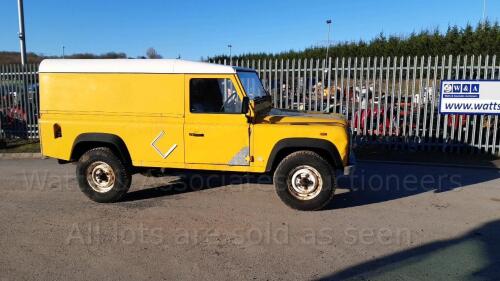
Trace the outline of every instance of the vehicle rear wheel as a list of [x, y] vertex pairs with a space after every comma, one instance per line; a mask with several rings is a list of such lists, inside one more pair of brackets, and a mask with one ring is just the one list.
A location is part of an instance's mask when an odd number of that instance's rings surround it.
[[274, 174], [274, 182], [277, 194], [284, 203], [290, 207], [299, 210], [309, 211], [323, 209], [331, 200], [335, 191], [335, 185], [334, 172], [331, 165], [326, 160], [316, 153], [311, 151], [297, 151], [284, 158], [279, 164]]
[[81, 190], [87, 197], [96, 202], [103, 203], [110, 203], [118, 201], [127, 192], [130, 187], [132, 175], [129, 169], [123, 163], [109, 148], [104, 147], [100, 147], [89, 150], [81, 156], [77, 164], [76, 171], [78, 183]]

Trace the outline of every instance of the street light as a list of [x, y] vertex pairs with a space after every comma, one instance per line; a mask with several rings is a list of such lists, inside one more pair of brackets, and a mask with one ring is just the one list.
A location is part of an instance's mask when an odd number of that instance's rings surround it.
[[20, 44], [21, 62], [23, 66], [27, 63], [26, 54], [25, 34], [24, 19], [24, 15], [23, 0], [18, 0], [18, 15], [19, 27], [19, 31], [18, 35], [20, 40]]
[[232, 64], [232, 46], [230, 43], [228, 46], [229, 50], [230, 64], [231, 66]]
[[483, 16], [482, 14], [483, 22], [483, 26], [485, 25], [486, 17], [486, 0], [483, 0]]
[[63, 44], [62, 49], [62, 57], [64, 60], [65, 56], [65, 47]]
[[329, 51], [330, 41], [330, 35], [332, 20], [330, 19], [329, 18], [326, 22], [326, 23], [328, 26], [327, 44], [326, 55], [326, 60], [328, 60]]
[[[326, 53], [325, 65], [328, 65], [329, 48], [330, 44], [330, 35], [332, 20], [330, 19], [329, 18], [326, 22], [326, 23], [328, 26], [327, 44]], [[325, 67], [324, 76], [327, 76], [327, 72], [331, 70], [327, 67]], [[323, 81], [327, 80], [326, 79], [326, 77], [323, 77]]]

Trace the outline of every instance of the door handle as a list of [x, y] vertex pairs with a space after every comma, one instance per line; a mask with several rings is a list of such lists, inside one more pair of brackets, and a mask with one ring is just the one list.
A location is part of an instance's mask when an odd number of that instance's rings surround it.
[[204, 134], [202, 133], [191, 133], [193, 132], [189, 133], [189, 136], [196, 137], [204, 137]]

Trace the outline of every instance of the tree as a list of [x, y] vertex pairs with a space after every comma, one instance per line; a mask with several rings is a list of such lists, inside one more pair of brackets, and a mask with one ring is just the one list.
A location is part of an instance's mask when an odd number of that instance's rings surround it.
[[159, 54], [157, 52], [153, 47], [151, 47], [147, 49], [146, 54], [147, 58], [152, 59], [159, 59], [163, 57]]
[[[500, 55], [500, 26], [498, 22], [494, 23], [488, 21], [480, 23], [474, 28], [469, 24], [462, 28], [455, 26], [449, 26], [447, 30], [441, 32], [436, 28], [433, 30], [423, 30], [419, 32], [413, 32], [406, 36], [400, 35], [385, 35], [381, 33], [376, 37], [369, 41], [361, 40], [357, 42], [341, 42], [334, 45], [330, 46], [330, 54], [334, 57], [350, 57], [389, 56], [393, 57], [408, 56], [425, 56], [478, 54], [489, 55]], [[233, 56], [233, 60], [291, 59], [300, 59], [323, 58], [326, 53], [326, 46], [313, 46], [300, 51], [295, 51], [291, 50], [278, 53], [250, 53], [237, 56]], [[225, 54], [213, 57], [210, 57], [206, 60], [217, 61], [229, 60]]]

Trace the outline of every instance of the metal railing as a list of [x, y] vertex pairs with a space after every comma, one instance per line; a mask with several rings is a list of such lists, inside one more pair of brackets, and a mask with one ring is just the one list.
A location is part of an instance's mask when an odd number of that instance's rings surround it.
[[[233, 61], [234, 65], [256, 69], [264, 85], [273, 98], [275, 107], [333, 113], [339, 113], [347, 117], [354, 135], [353, 140], [358, 144], [384, 144], [403, 149], [438, 149], [457, 152], [484, 152], [500, 155], [500, 136], [498, 115], [442, 115], [438, 113], [440, 86], [441, 79], [500, 80], [500, 65], [495, 56], [471, 56], [342, 58], [318, 59], [258, 60]], [[13, 138], [34, 139], [38, 138], [39, 94], [37, 65], [0, 65], [0, 138]], [[227, 64], [230, 61], [218, 61], [214, 63]]]
[[[265, 87], [272, 96], [276, 108], [294, 109], [343, 114], [348, 118], [354, 136], [353, 140], [358, 144], [384, 144], [406, 149], [436, 149], [459, 152], [484, 152], [500, 155], [500, 140], [498, 115], [442, 115], [438, 113], [440, 85], [442, 79], [499, 80], [500, 66], [495, 56], [465, 56], [394, 57], [342, 58], [317, 59], [257, 60], [232, 60], [235, 66], [252, 68], [257, 70]], [[228, 61], [215, 61], [220, 64], [228, 64]]]
[[38, 66], [33, 64], [28, 65], [0, 65], [0, 138], [5, 139], [38, 139], [38, 134], [39, 99], [38, 86]]

